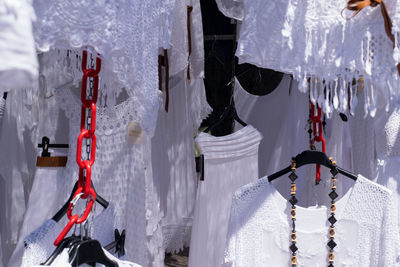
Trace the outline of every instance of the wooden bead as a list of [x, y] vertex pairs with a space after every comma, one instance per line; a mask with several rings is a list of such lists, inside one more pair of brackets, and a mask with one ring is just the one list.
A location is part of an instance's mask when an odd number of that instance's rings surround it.
[[295, 242], [296, 240], [296, 233], [292, 233], [291, 236], [292, 242]]
[[334, 254], [335, 253], [331, 252], [329, 254], [329, 261], [332, 262], [333, 262], [334, 258]]
[[296, 209], [291, 209], [291, 213], [292, 219], [296, 217]]
[[292, 256], [292, 257], [291, 261], [292, 265], [296, 265], [297, 263], [297, 257], [296, 256]]
[[334, 213], [336, 210], [336, 205], [335, 204], [331, 204], [331, 213]]
[[329, 234], [330, 232], [330, 237], [333, 238], [335, 234], [335, 232], [334, 227], [330, 227]]

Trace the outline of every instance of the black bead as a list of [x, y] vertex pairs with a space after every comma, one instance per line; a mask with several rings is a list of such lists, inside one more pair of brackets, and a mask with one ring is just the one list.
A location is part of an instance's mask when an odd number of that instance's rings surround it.
[[299, 177], [293, 172], [289, 175], [290, 180], [293, 182]]
[[333, 176], [335, 176], [339, 173], [338, 172], [337, 168], [332, 168], [330, 171]]
[[296, 197], [294, 196], [293, 195], [289, 201], [292, 205], [296, 205], [298, 201]]
[[298, 249], [297, 246], [294, 244], [293, 244], [289, 247], [290, 249], [294, 254]]
[[337, 221], [337, 219], [333, 216], [335, 215], [331, 215], [328, 220], [332, 225], [336, 223]]
[[335, 266], [331, 263], [327, 266], [329, 267], [333, 267]]
[[335, 200], [338, 196], [338, 194], [333, 190], [329, 195], [332, 200]]
[[332, 238], [328, 243], [327, 245], [329, 246], [332, 251], [337, 245], [336, 243]]
[[309, 128], [308, 133], [311, 134], [312, 132], [311, 128], [310, 130]]

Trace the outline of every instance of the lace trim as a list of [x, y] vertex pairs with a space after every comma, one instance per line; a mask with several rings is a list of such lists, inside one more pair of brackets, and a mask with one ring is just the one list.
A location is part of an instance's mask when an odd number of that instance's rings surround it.
[[177, 253], [181, 251], [184, 247], [188, 247], [190, 244], [190, 238], [192, 226], [186, 225], [167, 225], [169, 226], [164, 226], [162, 227], [163, 239], [163, 247], [167, 253]]

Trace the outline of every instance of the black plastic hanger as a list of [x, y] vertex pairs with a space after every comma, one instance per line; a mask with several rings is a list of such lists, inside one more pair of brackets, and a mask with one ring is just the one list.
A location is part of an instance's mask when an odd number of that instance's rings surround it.
[[63, 250], [70, 247], [77, 242], [81, 241], [81, 237], [73, 234], [73, 235], [70, 236], [62, 240], [61, 242], [56, 248], [45, 262], [41, 263], [41, 265], [51, 265], [56, 258], [61, 254]]
[[[328, 167], [330, 170], [334, 167], [325, 153], [319, 151], [307, 150], [306, 150], [296, 156], [294, 159], [296, 163], [296, 168], [309, 164], [319, 164]], [[270, 182], [281, 176], [286, 174], [290, 172], [291, 170], [291, 166], [288, 166], [288, 167], [271, 175], [268, 176], [268, 179]], [[337, 171], [341, 174], [345, 176], [354, 180], [357, 180], [358, 176], [354, 174], [337, 166], [336, 167]]]
[[125, 228], [121, 233], [121, 235], [118, 230], [119, 229], [115, 229], [114, 233], [115, 241], [112, 242], [103, 248], [110, 252], [111, 250], [115, 249], [114, 254], [118, 254], [119, 259], [120, 258], [125, 255], [125, 247], [124, 249], [125, 241], [125, 237], [126, 233]]
[[76, 267], [86, 263], [99, 263], [104, 265], [108, 267], [118, 267], [118, 264], [114, 261], [108, 258], [104, 252], [102, 247], [98, 241], [93, 239], [87, 239], [89, 240], [84, 240], [73, 245], [70, 251], [69, 256], [69, 261], [72, 267]]
[[[78, 186], [78, 182], [76, 182], [74, 186], [70, 196], [66, 202], [62, 207], [52, 218], [54, 221], [59, 222], [64, 215], [66, 214], [71, 201], [72, 200], [74, 196]], [[97, 202], [105, 208], [107, 208], [109, 204], [108, 201], [107, 201], [98, 194], [96, 194], [96, 198], [95, 201]], [[93, 182], [92, 184], [92, 188], [94, 189]]]

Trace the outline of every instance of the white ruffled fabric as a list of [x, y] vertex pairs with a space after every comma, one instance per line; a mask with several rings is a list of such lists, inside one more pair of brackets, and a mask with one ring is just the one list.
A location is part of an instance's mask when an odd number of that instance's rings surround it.
[[0, 57], [2, 61], [0, 68], [0, 96], [5, 91], [16, 89], [37, 87], [38, 69], [38, 65], [32, 31], [32, 23], [35, 19], [35, 14], [33, 10], [31, 0], [4, 0], [0, 2]]
[[[242, 5], [243, 19], [238, 47], [236, 54], [239, 58], [240, 63], [247, 62], [264, 68], [268, 68], [292, 74], [299, 83], [299, 89], [303, 92], [310, 90], [312, 101], [323, 107], [325, 113], [330, 116], [333, 109], [337, 109], [344, 113], [350, 105], [350, 112], [353, 113], [358, 101], [356, 94], [357, 88], [363, 83], [358, 80], [364, 78], [364, 89], [367, 99], [364, 107], [364, 111], [374, 117], [377, 107], [377, 96], [382, 94], [388, 107], [395, 97], [399, 96], [398, 89], [400, 81], [396, 66], [400, 61], [399, 51], [400, 5], [399, 1], [393, 0], [385, 1], [390, 16], [393, 22], [393, 33], [396, 38], [396, 49], [385, 33], [384, 21], [379, 7], [367, 7], [352, 19], [347, 20], [341, 16], [342, 9], [346, 7], [347, 0], [334, 1], [302, 1], [298, 0], [280, 1], [272, 1], [267, 4], [263, 1], [237, 0], [219, 0], [221, 11], [228, 10], [227, 14], [231, 16], [235, 14], [234, 10]], [[344, 11], [344, 16], [351, 16], [350, 11]], [[311, 77], [311, 83], [307, 82]]]

